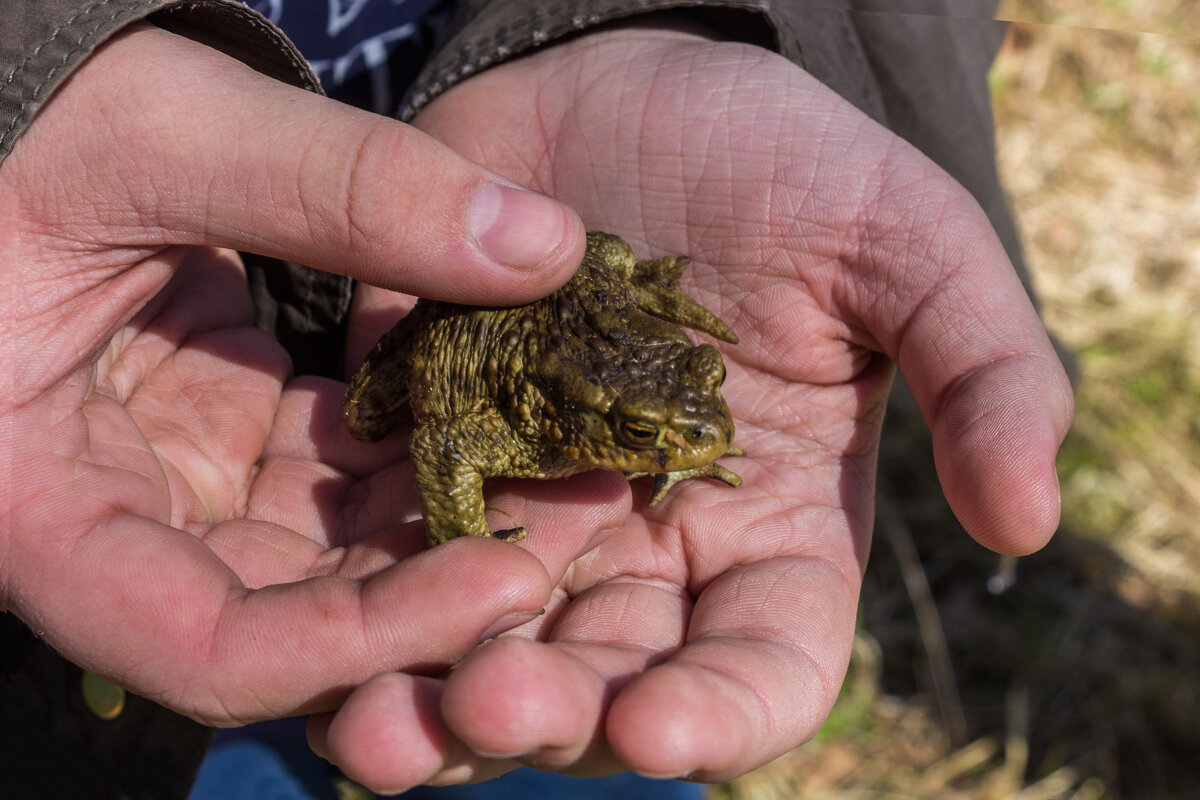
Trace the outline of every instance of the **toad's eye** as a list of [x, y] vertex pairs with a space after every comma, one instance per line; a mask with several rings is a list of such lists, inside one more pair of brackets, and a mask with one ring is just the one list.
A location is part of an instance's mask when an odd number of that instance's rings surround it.
[[626, 421], [622, 423], [622, 432], [632, 444], [639, 445], [649, 445], [654, 443], [657, 438], [657, 427], [648, 423], [633, 421]]

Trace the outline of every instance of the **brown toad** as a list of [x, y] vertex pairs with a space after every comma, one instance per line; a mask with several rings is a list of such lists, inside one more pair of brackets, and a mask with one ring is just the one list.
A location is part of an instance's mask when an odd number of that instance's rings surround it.
[[693, 345], [677, 325], [686, 325], [733, 344], [738, 339], [725, 324], [678, 289], [676, 281], [689, 260], [681, 256], [637, 262], [630, 247], [616, 235], [590, 233], [582, 266], [566, 285], [542, 300], [514, 308], [480, 308], [423, 300], [376, 344], [351, 382], [344, 403], [344, 421], [353, 436], [369, 442], [384, 438], [410, 412], [414, 427], [409, 448], [431, 545], [462, 535], [497, 536], [514, 542], [526, 534], [521, 527], [492, 533], [484, 518], [483, 479], [489, 476], [555, 478], [599, 468], [623, 471], [633, 477], [653, 473], [656, 483], [649, 505], [659, 502], [675, 482], [694, 477], [712, 477], [738, 487], [741, 478], [715, 462], [719, 457], [744, 455], [733, 443], [734, 425], [720, 388], [726, 374], [721, 355], [711, 344]]

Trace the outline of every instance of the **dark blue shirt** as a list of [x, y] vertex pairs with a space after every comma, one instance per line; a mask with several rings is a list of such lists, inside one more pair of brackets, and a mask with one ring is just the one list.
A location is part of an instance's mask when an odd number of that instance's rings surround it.
[[395, 116], [405, 92], [430, 54], [438, 34], [448, 20], [453, 8], [453, 0], [244, 0], [284, 30], [310, 63], [330, 96], [355, 106], [391, 116]]

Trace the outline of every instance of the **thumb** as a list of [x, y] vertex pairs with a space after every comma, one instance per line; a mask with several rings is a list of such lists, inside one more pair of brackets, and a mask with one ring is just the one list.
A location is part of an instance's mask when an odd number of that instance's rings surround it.
[[958, 183], [920, 156], [893, 163], [878, 196], [906, 198], [904, 205], [882, 203], [869, 212], [863, 239], [872, 243], [859, 266], [880, 310], [873, 318], [876, 336], [903, 371], [930, 425], [937, 471], [947, 499], [964, 527], [982, 544], [1002, 553], [1023, 555], [1042, 547], [1058, 527], [1061, 501], [1054, 460], [1074, 413], [1070, 383], [1038, 316], [982, 209]]
[[411, 127], [275, 81], [210, 48], [158, 29], [141, 27], [116, 36], [79, 69], [45, 108], [18, 147], [35, 148], [38, 180], [30, 181], [32, 228], [90, 248], [143, 248], [182, 244], [217, 245], [284, 258], [412, 294], [475, 304], [520, 303], [546, 294], [566, 280], [583, 255], [583, 226], [574, 213], [549, 197], [523, 189], [460, 156]]

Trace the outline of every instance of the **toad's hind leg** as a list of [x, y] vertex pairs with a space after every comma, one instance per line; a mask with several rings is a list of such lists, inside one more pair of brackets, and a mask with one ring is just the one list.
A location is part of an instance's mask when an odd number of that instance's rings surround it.
[[354, 438], [370, 442], [379, 441], [391, 432], [401, 420], [410, 418], [408, 411], [409, 394], [408, 383], [409, 379], [408, 356], [411, 345], [411, 336], [416, 324], [416, 314], [410, 314], [384, 335], [369, 353], [348, 386], [343, 403], [343, 421]]
[[410, 445], [415, 477], [431, 546], [465, 535], [492, 536], [508, 541], [517, 541], [525, 536], [525, 528], [519, 527], [493, 532], [486, 523], [483, 493], [483, 479], [488, 476], [513, 474], [510, 454], [518, 447], [508, 426], [496, 411], [485, 411], [426, 421], [414, 430]]
[[[738, 338], [726, 323], [681, 290], [677, 281], [691, 260], [685, 256], [670, 256], [656, 259], [637, 261], [630, 246], [617, 236], [600, 232], [589, 232], [588, 237], [588, 251], [597, 255], [611, 275], [626, 286], [641, 311], [670, 323], [699, 330], [725, 342], [737, 344]], [[662, 335], [661, 331], [655, 331], [655, 335]], [[676, 338], [668, 333], [668, 338]]]

